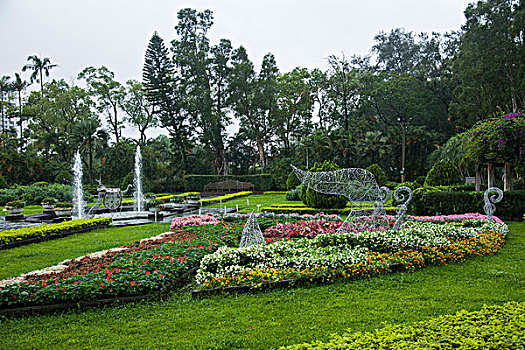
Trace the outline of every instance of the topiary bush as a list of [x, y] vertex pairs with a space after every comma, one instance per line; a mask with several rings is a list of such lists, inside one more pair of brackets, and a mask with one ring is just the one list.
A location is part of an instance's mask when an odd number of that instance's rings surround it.
[[379, 187], [385, 186], [387, 182], [387, 178], [386, 174], [382, 168], [377, 164], [373, 164], [366, 168], [366, 170], [372, 173]]
[[462, 183], [462, 177], [460, 172], [458, 168], [452, 161], [448, 160], [442, 160], [437, 162], [428, 173], [424, 185], [427, 186], [448, 186]]
[[286, 200], [289, 201], [300, 201], [301, 199], [301, 197], [302, 187], [305, 187], [303, 186], [299, 186], [295, 188], [288, 191], [287, 190], [286, 196]]
[[288, 191], [295, 189], [297, 186], [301, 184], [301, 182], [297, 177], [295, 174], [296, 173], [292, 170], [289, 174], [287, 178], [286, 186]]
[[[304, 186], [301, 192], [301, 198], [304, 204], [309, 207], [327, 209], [335, 209], [344, 208], [347, 202], [347, 198], [343, 196], [337, 195], [328, 195], [317, 192], [311, 189], [306, 186]], [[334, 162], [329, 161], [325, 161], [323, 164], [315, 163], [313, 167], [308, 170], [312, 172], [328, 171], [340, 169]]]

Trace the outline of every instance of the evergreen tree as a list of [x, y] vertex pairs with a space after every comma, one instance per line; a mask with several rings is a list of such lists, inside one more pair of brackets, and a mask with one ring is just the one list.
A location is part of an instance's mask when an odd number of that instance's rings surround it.
[[164, 44], [163, 39], [155, 32], [149, 42], [145, 57], [145, 62], [143, 68], [143, 84], [146, 97], [153, 107], [153, 113], [157, 116], [160, 123], [168, 131], [176, 146], [178, 155], [183, 164], [186, 169], [186, 161], [188, 134], [187, 115], [182, 106], [181, 89], [178, 79], [176, 80], [174, 65], [169, 56], [168, 50]]

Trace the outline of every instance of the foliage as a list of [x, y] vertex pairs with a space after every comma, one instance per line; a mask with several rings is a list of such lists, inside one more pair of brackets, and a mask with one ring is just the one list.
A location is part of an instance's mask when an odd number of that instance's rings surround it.
[[[339, 209], [345, 207], [348, 200], [345, 196], [332, 195], [328, 195], [317, 192], [311, 189], [306, 186], [302, 187], [301, 199], [306, 206], [315, 208], [330, 209]], [[314, 172], [335, 170], [339, 169], [337, 165], [330, 161], [326, 161], [321, 164], [317, 163], [308, 171]]]
[[26, 202], [22, 200], [15, 200], [13, 201], [7, 202], [5, 205], [6, 208], [19, 209], [24, 208], [26, 204]]
[[4, 189], [9, 187], [8, 183], [6, 181], [2, 175], [0, 173], [0, 189]]
[[209, 183], [219, 182], [229, 180], [235, 180], [243, 182], [249, 182], [253, 184], [256, 191], [266, 191], [275, 189], [274, 175], [270, 174], [261, 174], [257, 175], [227, 175], [229, 176], [221, 175], [186, 175], [184, 178], [184, 187], [186, 191], [202, 191], [205, 185]]
[[[39, 205], [45, 197], [52, 197], [57, 199], [60, 201], [68, 201], [72, 200], [72, 193], [71, 186], [58, 184], [51, 184], [51, 185], [44, 187], [13, 186], [12, 188], [6, 189], [0, 189], [0, 205], [15, 199], [22, 198], [26, 201], [28, 205]], [[87, 199], [91, 198], [91, 194], [85, 193], [85, 198]]]
[[73, 209], [72, 208], [74, 207], [73, 203], [69, 202], [58, 202], [57, 201], [55, 210]]
[[43, 199], [42, 200], [41, 204], [53, 204], [53, 205], [57, 203], [57, 199], [53, 197], [46, 197]]
[[525, 162], [525, 118], [523, 113], [511, 113], [498, 118], [494, 118], [477, 124], [470, 129], [467, 134], [467, 150], [466, 155], [471, 161], [478, 162], [492, 162], [496, 163], [507, 162], [512, 162], [516, 164], [521, 162]]
[[34, 227], [28, 227], [12, 230], [5, 230], [0, 232], [0, 244], [7, 244], [18, 241], [32, 238], [53, 236], [53, 235], [90, 228], [95, 228], [107, 226], [112, 222], [112, 218], [101, 218], [97, 219], [84, 219], [68, 221], [63, 221], [65, 222], [49, 225], [44, 223], [40, 226]]
[[299, 201], [301, 200], [302, 186], [297, 186], [296, 188], [292, 188], [292, 189], [286, 192], [286, 200], [289, 201]]
[[62, 185], [70, 184], [72, 183], [73, 177], [69, 171], [63, 170], [57, 174], [54, 180], [56, 184], [64, 184]]
[[346, 334], [342, 336], [332, 335], [327, 342], [316, 341], [315, 343], [294, 345], [279, 348], [283, 350], [316, 349], [364, 349], [377, 347], [392, 349], [418, 349], [435, 347], [435, 344], [446, 343], [446, 347], [461, 349], [467, 349], [471, 343], [482, 348], [515, 349], [525, 347], [525, 339], [520, 335], [525, 328], [525, 324], [520, 316], [525, 310], [525, 303], [510, 302], [503, 305], [485, 306], [480, 311], [471, 311], [463, 310], [454, 315], [446, 315], [409, 325], [389, 325], [371, 332]]
[[301, 182], [297, 177], [295, 174], [296, 173], [292, 170], [288, 175], [286, 185], [287, 190], [292, 190], [294, 189], [301, 184]]
[[[409, 206], [409, 212], [415, 215], [423, 215], [452, 214], [484, 212], [484, 207], [483, 192], [452, 192], [429, 187], [423, 187], [413, 191], [413, 198]], [[524, 203], [525, 199], [525, 191], [506, 191], [501, 202], [497, 203], [495, 215], [501, 218], [510, 219], [520, 219], [523, 214], [523, 208], [515, 203]]]
[[152, 199], [147, 202], [147, 207], [148, 209], [152, 208], [156, 208], [161, 207], [164, 203], [165, 202], [159, 199]]
[[385, 173], [381, 167], [377, 164], [373, 164], [367, 168], [365, 169], [368, 171], [372, 173], [379, 187], [385, 186], [387, 181], [387, 178]]
[[427, 186], [445, 186], [462, 183], [462, 178], [460, 172], [457, 166], [452, 162], [448, 160], [442, 160], [433, 165], [432, 169], [428, 173], [424, 185]]

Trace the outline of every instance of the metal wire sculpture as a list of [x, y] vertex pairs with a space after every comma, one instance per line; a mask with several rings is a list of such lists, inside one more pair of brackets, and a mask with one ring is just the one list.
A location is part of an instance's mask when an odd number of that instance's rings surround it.
[[246, 247], [251, 245], [258, 244], [265, 245], [266, 241], [260, 228], [255, 214], [255, 210], [253, 210], [243, 230], [239, 247]]
[[[391, 193], [387, 187], [379, 187], [372, 173], [364, 169], [358, 168], [348, 168], [331, 171], [310, 172], [299, 169], [292, 165], [295, 174], [302, 184], [316, 191], [324, 194], [341, 195], [345, 196], [349, 200], [351, 207], [351, 211], [337, 232], [346, 232], [355, 231], [357, 222], [366, 221], [367, 224], [386, 229], [390, 228], [390, 224], [385, 212], [384, 205], [390, 197]], [[397, 214], [398, 214], [394, 228], [397, 229], [401, 228], [403, 219], [406, 213], [408, 204], [412, 198], [412, 192], [410, 188], [403, 186], [394, 191], [394, 198], [402, 202], [397, 208]], [[399, 194], [404, 191], [408, 193], [408, 199], [405, 200], [405, 196]]]
[[[494, 221], [494, 219], [493, 215], [496, 210], [496, 206], [492, 203], [497, 203], [501, 201], [503, 198], [503, 194], [502, 190], [496, 187], [490, 187], [485, 191], [484, 196], [484, 204], [485, 202], [484, 208], [487, 218], [488, 221]], [[496, 192], [496, 194], [489, 197], [489, 193], [491, 193], [492, 192]]]

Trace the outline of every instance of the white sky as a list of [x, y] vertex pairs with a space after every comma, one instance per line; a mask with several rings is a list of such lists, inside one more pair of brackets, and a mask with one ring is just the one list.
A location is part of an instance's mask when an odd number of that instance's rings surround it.
[[[463, 12], [471, 0], [247, 0], [26, 0], [0, 0], [0, 75], [9, 75], [13, 77], [15, 72], [20, 72], [28, 56], [35, 54], [46, 57], [59, 66], [51, 71], [51, 77], [71, 82], [83, 68], [92, 65], [96, 67], [104, 65], [116, 73], [116, 79], [123, 83], [129, 79], [141, 80], [144, 55], [148, 42], [154, 31], [158, 31], [168, 47], [175, 37], [176, 13], [183, 8], [190, 7], [198, 10], [211, 9], [214, 14], [214, 25], [209, 34], [212, 44], [218, 43], [220, 38], [230, 39], [234, 47], [243, 45], [258, 70], [264, 55], [269, 52], [273, 53], [281, 72], [287, 72], [298, 66], [325, 69], [327, 65], [326, 58], [330, 55], [340, 55], [367, 54], [373, 43], [373, 37], [380, 32], [402, 27], [409, 31], [442, 32], [459, 29], [464, 22]], [[30, 73], [24, 72], [23, 77], [28, 80]]]

